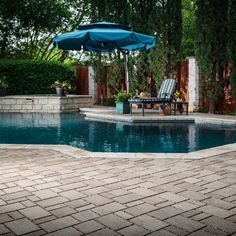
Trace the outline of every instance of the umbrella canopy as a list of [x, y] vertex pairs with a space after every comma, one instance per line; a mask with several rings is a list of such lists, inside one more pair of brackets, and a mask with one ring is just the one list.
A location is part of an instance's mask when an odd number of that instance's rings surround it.
[[101, 52], [111, 52], [117, 49], [121, 51], [126, 54], [125, 58], [126, 62], [126, 75], [127, 91], [129, 91], [129, 86], [128, 71], [127, 62], [128, 58], [127, 56], [128, 52], [138, 50], [145, 50], [150, 48], [155, 47], [156, 41], [155, 37], [131, 31], [129, 27], [123, 25], [107, 22], [97, 22], [97, 23], [79, 26], [76, 31], [58, 35], [54, 38], [54, 44], [58, 46], [60, 49], [67, 50], [79, 50]]

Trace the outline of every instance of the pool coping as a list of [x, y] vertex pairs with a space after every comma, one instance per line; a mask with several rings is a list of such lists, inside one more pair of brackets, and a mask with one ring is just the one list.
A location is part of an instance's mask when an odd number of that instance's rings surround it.
[[77, 158], [117, 158], [140, 159], [164, 159], [162, 158], [171, 159], [183, 159], [196, 160], [224, 154], [236, 151], [236, 143], [232, 143], [234, 144], [229, 144], [207, 149], [200, 150], [187, 153], [140, 153], [118, 152], [92, 152], [82, 149], [74, 147], [67, 145], [41, 145], [33, 144], [35, 145], [27, 144], [0, 144], [0, 149], [30, 149], [51, 150], [56, 151], [61, 153], [67, 155]]
[[120, 123], [129, 124], [150, 124], [167, 123], [171, 122], [176, 123], [186, 123], [205, 124], [220, 125], [228, 127], [235, 126], [236, 128], [236, 119], [227, 119], [215, 117], [204, 117], [200, 115], [176, 116], [143, 116], [145, 117], [135, 116], [125, 115], [109, 114], [105, 113], [101, 114], [90, 112], [82, 111], [81, 114], [85, 115], [85, 119], [88, 120], [95, 121]]

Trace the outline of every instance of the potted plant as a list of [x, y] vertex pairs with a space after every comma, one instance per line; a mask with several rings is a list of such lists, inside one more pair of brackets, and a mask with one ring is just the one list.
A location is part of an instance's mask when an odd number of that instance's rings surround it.
[[116, 108], [116, 113], [119, 114], [129, 114], [130, 112], [130, 105], [128, 101], [130, 97], [131, 99], [131, 95], [130, 93], [126, 93], [126, 91], [122, 92], [120, 92], [115, 96]]
[[167, 103], [164, 103], [164, 102], [160, 104], [160, 107], [163, 115], [171, 115], [171, 104]]
[[174, 94], [174, 99], [177, 104], [177, 109], [180, 113], [181, 115], [184, 111], [183, 104], [183, 101], [181, 97], [181, 92], [177, 90], [176, 90]]
[[6, 91], [8, 87], [8, 82], [7, 84], [6, 78], [7, 77], [3, 76], [1, 77], [0, 78], [0, 96], [5, 96], [6, 95]]
[[67, 81], [60, 81], [59, 80], [55, 81], [52, 85], [52, 88], [55, 88], [56, 90], [56, 94], [59, 96], [65, 96], [68, 92], [69, 87], [70, 89], [70, 83]]

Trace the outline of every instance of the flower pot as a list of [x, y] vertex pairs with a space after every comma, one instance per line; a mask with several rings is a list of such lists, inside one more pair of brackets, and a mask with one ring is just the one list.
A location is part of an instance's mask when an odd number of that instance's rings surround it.
[[0, 96], [6, 96], [6, 88], [0, 88]]
[[161, 113], [164, 115], [171, 115], [171, 106], [170, 105], [166, 105], [165, 107], [161, 109]]
[[130, 112], [130, 104], [127, 102], [117, 102], [116, 105], [116, 114], [129, 114]]
[[64, 88], [56, 88], [56, 94], [59, 96], [65, 96], [65, 93]]

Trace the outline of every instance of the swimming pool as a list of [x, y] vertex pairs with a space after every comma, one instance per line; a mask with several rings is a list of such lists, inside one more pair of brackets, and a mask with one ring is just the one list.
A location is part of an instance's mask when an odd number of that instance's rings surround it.
[[185, 153], [236, 142], [236, 128], [232, 128], [212, 125], [210, 126], [187, 123], [183, 124], [177, 123], [147, 124], [132, 125], [120, 123], [112, 123], [89, 121], [85, 120], [83, 116], [78, 113], [58, 114], [14, 114], [16, 113], [8, 114], [2, 113], [0, 116], [0, 143], [7, 144], [65, 144], [95, 152], [138, 152], [169, 153]]

